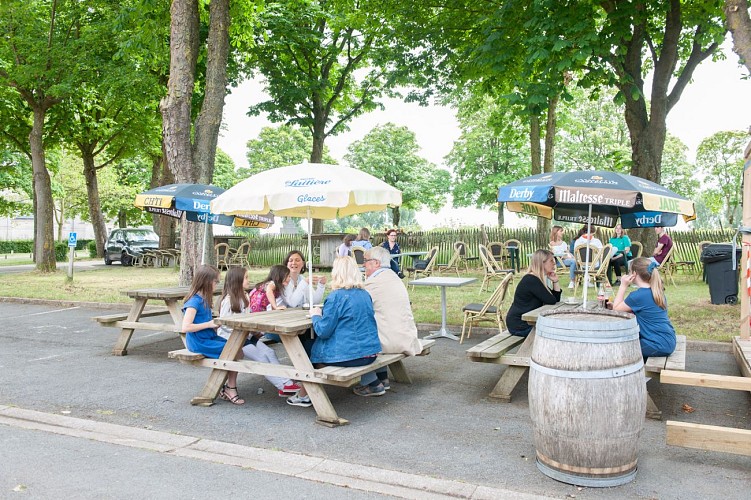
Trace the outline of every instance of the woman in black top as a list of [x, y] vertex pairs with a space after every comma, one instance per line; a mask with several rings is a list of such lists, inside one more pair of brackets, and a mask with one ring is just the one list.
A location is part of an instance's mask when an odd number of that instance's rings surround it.
[[[511, 335], [526, 337], [532, 329], [532, 325], [522, 320], [522, 315], [546, 304], [554, 304], [560, 301], [561, 293], [558, 276], [556, 272], [556, 265], [553, 253], [547, 250], [539, 249], [532, 255], [527, 273], [522, 278], [516, 288], [513, 302], [507, 314], [506, 325]], [[552, 285], [552, 289], [548, 287], [548, 281]]]

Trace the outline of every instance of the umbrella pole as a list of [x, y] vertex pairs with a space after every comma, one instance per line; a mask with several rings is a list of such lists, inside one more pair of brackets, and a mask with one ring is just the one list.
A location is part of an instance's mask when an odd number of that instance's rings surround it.
[[590, 253], [591, 231], [591, 218], [592, 206], [590, 203], [588, 206], [588, 217], [587, 230], [589, 238], [587, 240], [586, 254], [585, 261], [585, 268], [583, 292], [583, 308], [587, 308], [587, 294], [589, 282]]
[[308, 273], [309, 295], [309, 305], [312, 309], [313, 305], [313, 293], [312, 270], [312, 222], [310, 208], [309, 206], [307, 209], [308, 233]]

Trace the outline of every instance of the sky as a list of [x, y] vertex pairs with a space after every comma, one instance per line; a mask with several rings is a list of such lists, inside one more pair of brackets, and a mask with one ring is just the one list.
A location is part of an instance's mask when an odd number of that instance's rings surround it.
[[[743, 80], [744, 70], [737, 65], [738, 57], [731, 51], [731, 43], [727, 42], [722, 46], [727, 58], [723, 61], [705, 61], [695, 70], [693, 80], [685, 89], [680, 100], [670, 112], [667, 121], [668, 131], [679, 138], [688, 148], [688, 159], [693, 162], [699, 142], [717, 132], [727, 130], [748, 130], [751, 125], [751, 80]], [[414, 103], [405, 103], [397, 99], [384, 99], [385, 110], [365, 114], [351, 121], [349, 131], [326, 139], [326, 145], [334, 158], [342, 162], [348, 146], [353, 142], [362, 139], [373, 127], [390, 122], [407, 127], [414, 132], [421, 148], [420, 155], [435, 165], [444, 166], [444, 159], [460, 135], [454, 109], [437, 105], [422, 107]], [[246, 141], [256, 138], [264, 126], [276, 126], [263, 117], [247, 117], [249, 106], [266, 99], [260, 81], [246, 81], [235, 89], [225, 100], [224, 123], [218, 146], [231, 156], [237, 166], [247, 166]], [[448, 206], [435, 215], [427, 211], [419, 211], [416, 218], [424, 230], [439, 226], [457, 226], [463, 224], [475, 226], [481, 224], [496, 225], [495, 210], [480, 210], [469, 208], [454, 209]], [[523, 220], [507, 212], [505, 219], [509, 226], [524, 224]], [[279, 223], [269, 230], [277, 232]]]

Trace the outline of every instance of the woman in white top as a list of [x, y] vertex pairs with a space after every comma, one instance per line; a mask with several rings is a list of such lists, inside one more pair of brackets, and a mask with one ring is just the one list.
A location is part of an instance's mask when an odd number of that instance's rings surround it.
[[[302, 307], [309, 299], [309, 289], [308, 282], [303, 275], [305, 271], [306, 262], [301, 252], [296, 250], [292, 250], [287, 255], [283, 262], [290, 271], [290, 278], [289, 282], [284, 289], [281, 298], [281, 302], [288, 307]], [[321, 304], [325, 290], [326, 278], [323, 276], [313, 276], [312, 280], [315, 288], [313, 291], [313, 300], [314, 304]]]
[[576, 263], [573, 255], [569, 251], [569, 246], [563, 239], [563, 227], [556, 225], [552, 227], [550, 235], [550, 249], [557, 258], [558, 256], [564, 265], [569, 268], [570, 279], [569, 288], [573, 288], [576, 268]]
[[351, 255], [351, 249], [353, 245], [353, 241], [355, 240], [355, 235], [348, 234], [343, 237], [343, 243], [338, 247], [337, 252], [337, 256], [342, 257]]
[[[599, 249], [603, 249], [603, 244], [598, 238], [599, 228], [593, 228], [587, 233], [587, 226], [584, 226], [583, 230], [583, 234], [576, 240], [574, 246], [575, 252], [577, 251], [576, 249], [580, 246], [589, 244], [590, 249], [594, 248]], [[590, 287], [594, 287], [594, 283], [591, 282], [587, 284]], [[595, 268], [599, 268], [599, 260], [595, 264]]]

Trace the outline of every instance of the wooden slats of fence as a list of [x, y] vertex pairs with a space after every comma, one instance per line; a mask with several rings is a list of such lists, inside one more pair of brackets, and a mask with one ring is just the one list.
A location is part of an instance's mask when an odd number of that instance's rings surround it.
[[[485, 243], [482, 231], [478, 228], [462, 228], [412, 232], [399, 235], [398, 242], [403, 252], [411, 252], [425, 250], [437, 245], [439, 249], [437, 262], [448, 262], [454, 251], [453, 244], [457, 241], [464, 241], [467, 245], [467, 256], [478, 256], [478, 244]], [[289, 251], [298, 250], [307, 255], [307, 239], [302, 235], [261, 235], [248, 238], [251, 244], [250, 265], [266, 267], [281, 263]], [[677, 261], [699, 261], [698, 245], [699, 241], [727, 242], [732, 238], [734, 231], [729, 229], [721, 230], [702, 229], [686, 231], [668, 231], [676, 245], [675, 256]], [[522, 270], [528, 265], [528, 255], [540, 248], [548, 248], [548, 234], [538, 235], [536, 229], [528, 228], [496, 228], [484, 228], [489, 242], [513, 239], [519, 240], [523, 246], [520, 252]], [[599, 239], [605, 243], [613, 236], [613, 229], [600, 228]], [[564, 241], [570, 241], [574, 235], [574, 229], [569, 229], [564, 234]], [[314, 240], [313, 261], [318, 263], [318, 246]], [[383, 242], [383, 237], [378, 235], [373, 238], [372, 243], [377, 246]], [[645, 249], [645, 257], [651, 254], [651, 249]]]

